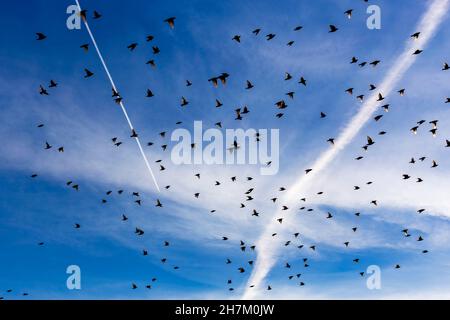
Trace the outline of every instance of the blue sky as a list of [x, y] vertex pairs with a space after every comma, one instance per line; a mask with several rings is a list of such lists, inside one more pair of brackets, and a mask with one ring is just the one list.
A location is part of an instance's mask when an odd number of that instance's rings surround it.
[[[153, 141], [154, 145], [145, 149], [161, 186], [171, 185], [170, 189], [157, 194], [118, 106], [112, 101], [110, 85], [92, 45], [86, 54], [79, 46], [90, 41], [87, 31], [66, 29], [66, 9], [73, 1], [31, 1], [23, 3], [9, 2], [3, 7], [0, 34], [4, 44], [0, 49], [0, 102], [2, 109], [0, 128], [2, 147], [0, 154], [0, 297], [21, 299], [24, 291], [33, 299], [99, 299], [240, 298], [252, 269], [246, 261], [257, 260], [257, 252], [239, 250], [240, 239], [250, 247], [277, 216], [277, 205], [270, 201], [282, 186], [289, 188], [322, 151], [330, 147], [326, 140], [337, 135], [362, 105], [354, 97], [359, 94], [369, 95], [369, 84], [378, 84], [399, 56], [424, 11], [429, 1], [374, 1], [382, 10], [382, 29], [370, 31], [366, 26], [366, 3], [358, 0], [281, 1], [128, 1], [81, 1], [90, 18], [94, 9], [104, 15], [98, 20], [88, 21], [143, 142]], [[299, 213], [292, 207], [293, 222], [279, 230], [281, 239], [300, 231], [296, 245], [305, 244], [303, 249], [280, 246], [277, 263], [265, 281], [258, 297], [295, 299], [334, 298], [450, 297], [449, 266], [450, 160], [444, 139], [450, 139], [448, 105], [443, 103], [450, 94], [448, 87], [450, 73], [441, 71], [443, 62], [450, 61], [450, 22], [447, 18], [395, 90], [406, 88], [406, 95], [391, 94], [387, 99], [392, 109], [379, 122], [369, 121], [353, 142], [316, 178], [307, 193], [307, 208], [314, 208], [314, 213]], [[221, 120], [223, 128], [280, 129], [280, 170], [276, 176], [260, 176], [258, 166], [174, 166], [169, 153], [159, 146], [170, 141], [157, 133], [181, 127], [192, 130], [194, 120], [202, 120], [206, 129]], [[382, 269], [382, 290], [368, 290], [359, 273], [374, 263]], [[75, 263], [82, 271], [82, 290], [67, 290], [65, 268]], [[228, 85], [215, 88], [206, 80], [224, 71], [230, 74]], [[352, 160], [361, 153], [368, 134], [377, 142], [361, 162]], [[363, 61], [382, 60], [376, 68], [349, 65], [352, 55]], [[275, 102], [284, 98], [289, 105], [282, 119], [276, 119]], [[47, 85], [52, 78], [60, 84], [46, 96], [39, 95], [39, 85]], [[241, 121], [235, 121], [234, 109], [247, 104], [251, 112]], [[240, 209], [245, 190], [255, 187], [254, 202]], [[440, 119], [437, 138], [430, 137], [428, 120]], [[425, 179], [422, 185], [400, 179], [404, 173]], [[416, 136], [408, 131], [422, 118], [427, 120]], [[139, 191], [144, 204], [139, 208], [130, 194]], [[301, 272], [304, 288], [287, 276]], [[79, 193], [66, 186], [68, 179], [80, 184]], [[174, 30], [162, 20], [176, 15]], [[410, 158], [428, 157], [423, 163], [407, 164]], [[117, 136], [124, 144], [118, 149], [109, 140]], [[45, 32], [47, 40], [35, 41], [35, 32]], [[167, 170], [159, 173], [156, 159], [162, 159]], [[94, 72], [93, 78], [83, 79], [84, 67]], [[144, 63], [153, 57], [158, 64], [154, 70]], [[142, 227], [146, 235], [137, 238], [133, 228]], [[339, 32], [328, 34], [328, 24], [339, 26]], [[190, 101], [186, 108], [179, 107], [182, 95]], [[354, 15], [349, 21], [343, 12], [353, 7]], [[301, 75], [309, 81], [305, 88], [297, 83]], [[153, 207], [157, 197], [165, 204], [162, 209]], [[151, 45], [157, 45], [162, 53], [153, 56]], [[245, 91], [245, 81], [250, 80], [256, 87]], [[262, 213], [260, 219], [250, 216], [254, 208]], [[400, 230], [408, 228], [412, 236], [405, 239]], [[242, 36], [240, 45], [231, 40], [236, 33]], [[137, 41], [137, 49], [130, 53], [127, 45]], [[287, 99], [284, 93], [296, 91], [294, 100]], [[368, 203], [375, 198], [381, 203], [376, 209]], [[228, 292], [227, 280], [232, 278], [234, 291]], [[269, 42], [263, 37], [270, 32], [277, 36]], [[144, 40], [148, 33], [156, 37], [150, 44]], [[54, 146], [52, 151], [44, 150], [45, 140]], [[295, 78], [291, 81], [283, 81], [286, 71]], [[311, 267], [304, 269], [302, 258], [308, 258]], [[257, 37], [250, 33], [256, 27], [263, 29]], [[225, 105], [217, 110], [214, 99], [218, 99]], [[354, 184], [363, 187], [357, 194], [352, 190]], [[59, 146], [66, 147], [62, 155], [54, 150]], [[354, 86], [353, 97], [343, 91]], [[156, 95], [146, 99], [147, 87]], [[436, 160], [440, 167], [431, 169], [431, 160]], [[426, 214], [417, 215], [418, 208], [427, 208]], [[144, 288], [156, 277], [152, 290]], [[215, 179], [224, 183], [218, 188], [213, 186]], [[334, 219], [324, 219], [328, 211], [333, 213]], [[296, 41], [292, 47], [285, 46], [290, 39]], [[284, 268], [286, 261], [292, 265], [291, 271]], [[319, 116], [321, 111], [328, 115], [323, 121]], [[192, 197], [195, 192], [201, 192], [199, 200]], [[349, 249], [342, 246], [345, 241], [351, 241]], [[81, 223], [81, 230], [74, 229], [74, 223]], [[352, 226], [358, 226], [359, 232], [351, 233]], [[426, 240], [422, 242], [415, 241], [420, 234]], [[237, 184], [230, 181], [232, 176], [238, 176]], [[314, 253], [307, 247], [311, 245], [318, 247]], [[383, 130], [388, 132], [384, 137], [376, 134]], [[224, 264], [228, 257], [234, 262], [230, 265]], [[194, 83], [186, 88], [186, 78]], [[122, 223], [122, 213], [130, 218]], [[236, 269], [245, 266], [244, 275]], [[274, 290], [263, 290], [268, 283]], [[292, 30], [302, 24], [301, 32]], [[131, 291], [131, 283], [140, 287]], [[395, 263], [403, 267], [394, 271]]]

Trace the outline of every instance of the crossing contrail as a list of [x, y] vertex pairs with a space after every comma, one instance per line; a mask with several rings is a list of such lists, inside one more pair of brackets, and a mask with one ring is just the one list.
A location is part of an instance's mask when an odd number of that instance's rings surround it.
[[[406, 43], [404, 51], [397, 59], [386, 75], [379, 87], [379, 92], [384, 96], [389, 95], [399, 81], [412, 65], [415, 61], [417, 56], [412, 54], [415, 50], [419, 49], [423, 50], [428, 42], [433, 37], [444, 18], [449, 6], [449, 0], [434, 0], [430, 5], [413, 32], [420, 31], [420, 38], [416, 41], [410, 40]], [[355, 137], [362, 128], [372, 116], [379, 106], [378, 97], [378, 91], [370, 96], [362, 106], [360, 110], [348, 123], [340, 133], [335, 142], [335, 146], [322, 153], [314, 162], [310, 167], [314, 169], [307, 175], [302, 175], [289, 190], [282, 201], [283, 205], [288, 205], [295, 202], [298, 196], [312, 178], [328, 166], [335, 158]], [[242, 299], [250, 299], [256, 295], [259, 285], [265, 278], [273, 267], [277, 260], [277, 256], [278, 246], [274, 243], [272, 235], [275, 231], [273, 223], [269, 223], [256, 243], [257, 251], [257, 259], [252, 273], [250, 277], [243, 295]], [[250, 288], [249, 285], [254, 285], [254, 288]]]
[[[87, 19], [83, 19], [86, 28], [88, 32], [94, 46], [101, 62], [106, 73], [115, 92], [119, 92], [116, 87], [108, 68], [105, 62], [93, 35], [88, 24]], [[135, 137], [138, 146], [141, 154], [156, 187], [159, 193], [160, 189], [150, 165], [142, 147], [139, 137]], [[125, 107], [122, 101], [120, 101], [119, 104], [121, 108], [131, 130], [135, 130], [129, 117]], [[80, 13], [82, 10], [78, 0], [75, 0]]]

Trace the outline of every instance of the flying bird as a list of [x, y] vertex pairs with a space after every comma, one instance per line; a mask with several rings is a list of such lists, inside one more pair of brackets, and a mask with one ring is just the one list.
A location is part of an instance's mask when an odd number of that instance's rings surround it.
[[39, 90], [39, 94], [42, 95], [49, 95], [48, 91], [41, 85], [40, 84]]
[[416, 40], [419, 38], [421, 32], [417, 32], [413, 34], [412, 33], [411, 38], [412, 38]]
[[138, 43], [131, 43], [131, 44], [126, 47], [131, 51], [134, 51], [138, 45]]
[[350, 9], [344, 12], [344, 14], [348, 17], [346, 18], [351, 19], [352, 15], [353, 9]]
[[335, 25], [334, 25], [329, 25], [329, 33], [333, 33], [339, 30], [338, 29]]
[[39, 41], [46, 39], [48, 37], [44, 34], [39, 32], [37, 33], [36, 34], [37, 38], [35, 39]]
[[98, 19], [102, 17], [102, 15], [96, 11], [94, 9], [93, 15], [93, 19]]
[[85, 71], [85, 75], [84, 78], [88, 78], [94, 75], [94, 73], [89, 70], [85, 68], [84, 71]]
[[164, 20], [164, 22], [166, 22], [172, 30], [173, 29], [174, 29], [175, 24], [174, 26], [174, 24], [176, 17], [170, 17]]

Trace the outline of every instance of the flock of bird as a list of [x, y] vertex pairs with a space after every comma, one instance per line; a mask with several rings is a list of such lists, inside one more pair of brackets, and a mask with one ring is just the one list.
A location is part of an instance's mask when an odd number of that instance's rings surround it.
[[[241, 177], [237, 175], [230, 177], [229, 183], [249, 184], [248, 188], [243, 196], [243, 201], [239, 201], [239, 207], [243, 209], [249, 207], [251, 202], [255, 200], [252, 195], [256, 185], [253, 176]], [[298, 270], [289, 261], [283, 262], [283, 266], [288, 270], [287, 278], [296, 282], [301, 286], [305, 285], [302, 275], [305, 271], [301, 270], [311, 266], [311, 260], [305, 256], [302, 260], [302, 268]], [[106, 191], [100, 202], [105, 205], [114, 193], [120, 196], [129, 194], [131, 200], [138, 206], [143, 206], [143, 200], [139, 191], [128, 191], [121, 189]], [[284, 242], [283, 246], [294, 246], [299, 249], [315, 251], [319, 249], [319, 245], [302, 243], [300, 232], [292, 233], [292, 239]], [[431, 126], [429, 132], [434, 138], [438, 134], [438, 119], [430, 121], [420, 120], [410, 129], [412, 134], [418, 134], [427, 122]], [[226, 85], [231, 75], [225, 72], [213, 76], [204, 80], [216, 87]], [[51, 94], [57, 94], [58, 82], [51, 80], [46, 85], [40, 83], [38, 93], [42, 96], [47, 96]], [[356, 65], [362, 68], [369, 66], [374, 68], [381, 64], [381, 60], [364, 61], [354, 56], [350, 58], [348, 63]], [[307, 207], [307, 200], [304, 196], [300, 201], [300, 208], [290, 208], [286, 205], [280, 204], [281, 211], [300, 210], [307, 212], [313, 212], [315, 208]], [[436, 159], [429, 159], [425, 154], [419, 157], [411, 157], [409, 162], [412, 166], [418, 162], [430, 161], [430, 168], [437, 168], [439, 164]], [[152, 289], [158, 280], [152, 275], [148, 283], [141, 284], [136, 281], [130, 283], [130, 287], [133, 291], [141, 287]], [[255, 251], [256, 246], [240, 239], [237, 243], [237, 249], [245, 253]], [[236, 273], [245, 273], [254, 265], [254, 257], [250, 256], [246, 264], [233, 267]], [[274, 104], [279, 111], [275, 116], [280, 119], [283, 115], [283, 110], [288, 107], [288, 100], [280, 99]], [[43, 149], [50, 153], [53, 149], [60, 153], [64, 153], [64, 146], [54, 146], [50, 141], [43, 141]], [[250, 112], [248, 105], [234, 110], [235, 120], [242, 120], [244, 115]], [[407, 227], [399, 231], [406, 237], [414, 237], [417, 242], [425, 241], [424, 236], [420, 234], [411, 234]], [[343, 92], [362, 102], [365, 98], [365, 94], [355, 94], [354, 88], [350, 87]], [[389, 112], [390, 105], [384, 103], [385, 98], [380, 91], [377, 101], [381, 104], [380, 109], [385, 113]], [[70, 180], [65, 183], [67, 187], [79, 193], [83, 189], [78, 182]], [[146, 233], [142, 226], [129, 226], [130, 232], [134, 232], [136, 237], [141, 237]], [[281, 193], [286, 192], [287, 187], [278, 187], [278, 194], [264, 201], [278, 203]], [[172, 264], [165, 256], [158, 258], [162, 264], [169, 265], [174, 271], [181, 268], [176, 264]], [[373, 137], [367, 136], [367, 143], [362, 146], [363, 151], [368, 151], [376, 142]], [[162, 21], [171, 29], [175, 29], [176, 17], [170, 17]], [[121, 103], [123, 99], [119, 92], [112, 88], [112, 98], [115, 103]], [[112, 147], [120, 147], [124, 140], [118, 137], [111, 137]], [[236, 34], [230, 38], [239, 45], [244, 40], [242, 35]], [[233, 278], [226, 280], [226, 290], [234, 291]], [[292, 81], [295, 77], [286, 71], [281, 81]], [[85, 67], [84, 72], [84, 78], [91, 78], [96, 74]], [[125, 213], [116, 219], [121, 223], [127, 224], [129, 219]], [[339, 32], [339, 26], [329, 25], [328, 32], [331, 34]], [[307, 87], [307, 80], [301, 75], [298, 79], [298, 84], [303, 87]], [[255, 87], [251, 80], [247, 80], [243, 90], [250, 90]], [[160, 199], [154, 199], [154, 207], [160, 209], [164, 208], [163, 204]], [[252, 217], [258, 218], [262, 213], [253, 208], [249, 210]], [[90, 43], [84, 43], [79, 46], [85, 53], [90, 51]], [[44, 33], [38, 32], [36, 41], [44, 41], [48, 38]], [[189, 105], [188, 99], [183, 96], [180, 100], [180, 106], [185, 107]], [[267, 42], [276, 38], [276, 34], [268, 32], [265, 36]], [[159, 166], [160, 172], [167, 169], [160, 159], [155, 161]], [[132, 43], [126, 48], [132, 52], [138, 47], [139, 43]], [[97, 20], [103, 16], [95, 10], [90, 18]], [[85, 20], [89, 19], [87, 10], [82, 10], [79, 15]], [[352, 233], [357, 233], [359, 227], [357, 221], [350, 228]], [[228, 241], [235, 241], [228, 236], [220, 235], [217, 240]], [[77, 230], [84, 228], [79, 222], [73, 221], [73, 228]], [[255, 38], [262, 32], [261, 28], [256, 28], [251, 33]], [[404, 173], [399, 179], [409, 180], [413, 178], [409, 173]], [[225, 265], [235, 265], [230, 257], [225, 257], [224, 261]], [[154, 55], [160, 54], [159, 46], [153, 45], [152, 50]], [[239, 146], [236, 140], [229, 149], [237, 152]], [[213, 181], [211, 187], [219, 187], [225, 181]], [[166, 240], [161, 243], [161, 247], [171, 247], [171, 241]], [[334, 219], [333, 212], [327, 212], [323, 219]], [[352, 19], [353, 9], [343, 12], [348, 18]], [[282, 225], [284, 217], [279, 215], [274, 222]], [[292, 91], [286, 93], [287, 98], [294, 99], [296, 93]], [[326, 141], [332, 148], [335, 142], [335, 138], [331, 137]], [[368, 91], [378, 90], [375, 84], [368, 84]], [[138, 133], [133, 129], [130, 133], [130, 138], [138, 138]], [[292, 29], [296, 32], [303, 32], [303, 26], [299, 25]], [[222, 107], [223, 103], [216, 98], [215, 105], [216, 109]], [[374, 117], [374, 121], [379, 122], [384, 115], [380, 113]], [[346, 240], [341, 242], [343, 247], [351, 247], [350, 241]], [[151, 58], [146, 64], [155, 67], [157, 62]], [[411, 35], [412, 40], [420, 38], [420, 31]], [[450, 70], [448, 63], [443, 63], [442, 72]], [[406, 89], [402, 88], [397, 91], [400, 96], [406, 95]], [[151, 42], [156, 38], [152, 35], [146, 35], [146, 41]], [[154, 96], [152, 90], [148, 89], [145, 96], [149, 98]], [[447, 138], [442, 146], [450, 149], [450, 142]], [[145, 256], [149, 255], [149, 249], [143, 248], [141, 254]], [[416, 184], [424, 181], [424, 177], [415, 177]], [[379, 201], [375, 199], [369, 203], [374, 206], [379, 206]], [[360, 257], [354, 257], [352, 262], [356, 264], [360, 263]], [[164, 140], [166, 136], [166, 131], [159, 133], [159, 137]], [[323, 119], [328, 116], [324, 112], [320, 112], [319, 119]], [[186, 80], [186, 87], [193, 86], [192, 80]], [[354, 185], [352, 190], [357, 191], [361, 189], [361, 185]], [[38, 179], [38, 173], [31, 173], [31, 179]], [[167, 149], [168, 144], [164, 143], [160, 145], [163, 151]], [[418, 208], [417, 213], [425, 213], [426, 208]], [[197, 173], [192, 178], [201, 180], [201, 174]], [[40, 130], [46, 126], [42, 122], [37, 125]], [[429, 253], [425, 247], [419, 251], [423, 254]], [[37, 241], [37, 246], [45, 246], [45, 242]], [[418, 49], [412, 54], [417, 55], [421, 54], [422, 50]], [[201, 193], [195, 192], [192, 197], [199, 198]], [[315, 168], [306, 168], [305, 174], [309, 173]], [[371, 185], [374, 181], [365, 181], [364, 185]], [[295, 42], [291, 40], [286, 44], [291, 47]], [[149, 141], [146, 146], [153, 146], [155, 142]], [[359, 155], [354, 160], [363, 160], [363, 156]], [[361, 217], [361, 213], [356, 211], [355, 218]], [[392, 267], [396, 269], [401, 268], [400, 264], [396, 264]], [[222, 128], [221, 122], [216, 122], [215, 126]], [[386, 131], [380, 131], [379, 136], [385, 135]], [[6, 294], [12, 293], [13, 289], [7, 289]], [[364, 271], [359, 271], [360, 276], [365, 276]], [[272, 290], [272, 285], [268, 285], [266, 290]], [[446, 98], [445, 103], [450, 103], [450, 98]], [[321, 195], [325, 192], [319, 191], [316, 195]], [[171, 186], [167, 185], [164, 189], [169, 190]], [[183, 122], [177, 121], [177, 126]], [[216, 213], [214, 208], [210, 213]], [[276, 238], [277, 233], [271, 235]], [[256, 138], [259, 142], [259, 133]], [[26, 291], [22, 296], [27, 296]], [[0, 297], [4, 299], [7, 295]]]

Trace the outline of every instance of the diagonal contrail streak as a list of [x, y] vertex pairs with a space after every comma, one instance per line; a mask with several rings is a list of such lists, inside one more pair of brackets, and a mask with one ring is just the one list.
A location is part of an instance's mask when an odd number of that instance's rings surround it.
[[[417, 56], [412, 53], [417, 49], [424, 49], [429, 40], [433, 37], [444, 18], [448, 10], [450, 0], [435, 0], [428, 6], [427, 10], [416, 27], [415, 31], [421, 31], [418, 41], [408, 41], [403, 52], [397, 59], [386, 75], [379, 87], [379, 92], [386, 96], [390, 94], [395, 86], [412, 65], [415, 61]], [[360, 110], [348, 123], [340, 133], [335, 142], [335, 146], [319, 155], [319, 156], [311, 166], [314, 169], [307, 175], [302, 175], [290, 189], [282, 201], [284, 205], [292, 204], [307, 184], [316, 175], [328, 166], [343, 149], [352, 141], [362, 128], [372, 116], [379, 106], [378, 97], [378, 91], [370, 96], [368, 100], [364, 103]], [[271, 235], [274, 231], [274, 224], [270, 223], [266, 227], [257, 242], [257, 258], [255, 266], [248, 282], [242, 298], [245, 299], [250, 299], [255, 296], [259, 284], [263, 281], [277, 261], [278, 249]], [[250, 289], [249, 285], [256, 286]], [[279, 207], [277, 212], [281, 212]]]
[[[106, 64], [88, 24], [87, 19], [83, 19], [86, 28], [88, 32], [94, 46], [101, 62], [106, 73], [115, 92], [119, 92], [116, 87], [112, 77]], [[139, 148], [141, 154], [155, 185], [159, 193], [160, 189], [150, 165], [142, 147], [139, 137], [135, 137], [136, 142]], [[129, 126], [132, 131], [134, 128], [124, 105], [122, 101], [120, 101], [119, 104], [121, 108]], [[82, 10], [78, 0], [75, 0], [78, 7], [79, 12], [83, 11]]]

